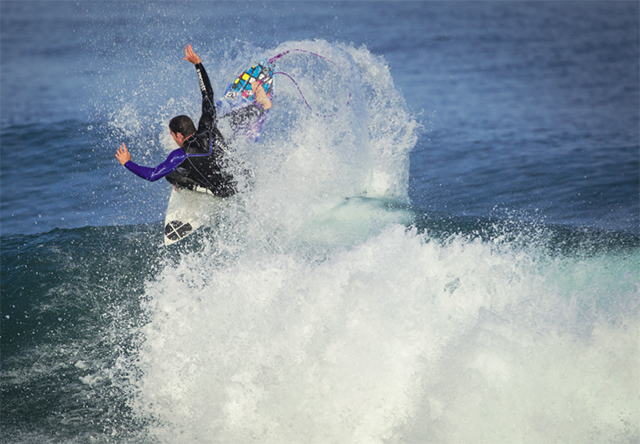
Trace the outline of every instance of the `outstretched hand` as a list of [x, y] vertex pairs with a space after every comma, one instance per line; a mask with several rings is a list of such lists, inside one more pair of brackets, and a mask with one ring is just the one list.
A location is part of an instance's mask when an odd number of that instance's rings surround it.
[[188, 61], [196, 65], [202, 62], [199, 56], [195, 54], [190, 44], [188, 44], [185, 49], [185, 55], [184, 60]]
[[120, 162], [123, 166], [129, 161], [131, 160], [131, 156], [126, 147], [125, 143], [123, 143], [119, 148], [116, 153], [116, 157]]

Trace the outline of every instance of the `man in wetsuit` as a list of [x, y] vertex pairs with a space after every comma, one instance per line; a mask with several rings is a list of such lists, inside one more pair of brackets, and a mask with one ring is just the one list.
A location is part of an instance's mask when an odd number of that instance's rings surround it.
[[[207, 74], [199, 56], [194, 53], [190, 44], [186, 46], [184, 59], [194, 64], [198, 75], [200, 88], [202, 93], [202, 113], [196, 130], [192, 120], [187, 116], [182, 115], [173, 118], [169, 124], [170, 133], [179, 148], [171, 152], [167, 159], [155, 168], [144, 167], [131, 162], [131, 156], [123, 142], [115, 155], [121, 164], [138, 176], [150, 181], [154, 181], [164, 177], [175, 187], [208, 193], [218, 197], [229, 197], [236, 193], [236, 183], [231, 173], [226, 170], [228, 160], [224, 157], [228, 148], [222, 135], [216, 126], [217, 120], [213, 91]], [[241, 110], [241, 114], [234, 119], [238, 120], [259, 116], [271, 107], [271, 103], [260, 84], [255, 90], [257, 103]]]

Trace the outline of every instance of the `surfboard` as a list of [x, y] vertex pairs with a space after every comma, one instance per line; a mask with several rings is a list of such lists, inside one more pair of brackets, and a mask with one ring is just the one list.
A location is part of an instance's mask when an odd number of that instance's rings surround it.
[[243, 71], [229, 86], [225, 92], [224, 97], [234, 100], [237, 94], [239, 94], [245, 98], [254, 97], [253, 83], [256, 81], [262, 82], [262, 85], [269, 99], [273, 99], [273, 91], [274, 75], [273, 66], [268, 62], [264, 62], [252, 66]]
[[[177, 190], [174, 188], [171, 193], [165, 218], [164, 231], [164, 241], [167, 246], [178, 242], [191, 234], [204, 224], [214, 219], [215, 214], [223, 200], [208, 193], [203, 189], [199, 191], [192, 191], [184, 189]], [[274, 72], [272, 64], [267, 61], [252, 66], [242, 71], [227, 88], [220, 101], [216, 103], [218, 116], [223, 117], [232, 112], [255, 102], [254, 89], [254, 81], [260, 81], [269, 99], [273, 101], [274, 87]], [[259, 137], [266, 118], [266, 112], [252, 121], [244, 124], [242, 130], [256, 142]]]
[[167, 246], [178, 242], [194, 232], [202, 225], [213, 221], [215, 214], [222, 202], [222, 198], [217, 197], [208, 193], [174, 188], [171, 193], [165, 218], [164, 229], [164, 242]]
[[[263, 61], [248, 68], [243, 71], [229, 84], [222, 97], [216, 104], [218, 115], [221, 120], [231, 115], [236, 111], [242, 108], [256, 103], [255, 92], [255, 82], [261, 82], [263, 88], [269, 100], [273, 101], [275, 81], [273, 65], [267, 61]], [[232, 127], [233, 135], [242, 134], [250, 140], [257, 141], [260, 135], [265, 122], [267, 111], [248, 122], [244, 120], [242, 124]]]

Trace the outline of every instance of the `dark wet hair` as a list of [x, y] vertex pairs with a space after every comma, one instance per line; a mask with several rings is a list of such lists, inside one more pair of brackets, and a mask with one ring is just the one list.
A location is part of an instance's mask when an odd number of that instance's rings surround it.
[[170, 122], [169, 125], [170, 130], [174, 133], [179, 133], [186, 137], [193, 135], [196, 131], [195, 125], [190, 117], [183, 115], [174, 117]]

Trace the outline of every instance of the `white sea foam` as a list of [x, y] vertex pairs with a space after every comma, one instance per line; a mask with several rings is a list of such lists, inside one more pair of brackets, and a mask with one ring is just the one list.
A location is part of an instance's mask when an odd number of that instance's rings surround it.
[[296, 74], [300, 84], [313, 85], [328, 77], [344, 80], [330, 84], [322, 95], [304, 90], [307, 101], [323, 106], [328, 98], [338, 109], [339, 118], [319, 119], [304, 106], [294, 86], [279, 78], [276, 105], [259, 144], [237, 147], [237, 157], [256, 174], [242, 195], [224, 209], [218, 229], [205, 241], [201, 250], [183, 254], [146, 283], [150, 323], [146, 326], [138, 363], [144, 375], [138, 383], [137, 411], [156, 420], [151, 431], [162, 442], [278, 443], [489, 442], [623, 442], [638, 439], [638, 354], [637, 257], [554, 258], [537, 249], [456, 237], [440, 242], [407, 227], [408, 212], [389, 208], [388, 202], [407, 202], [408, 155], [415, 143], [415, 125], [383, 62], [364, 49], [333, 47], [324, 42], [296, 42], [274, 51], [297, 47], [323, 54], [339, 65], [339, 73], [324, 68], [319, 79], [303, 68], [319, 62], [302, 53], [282, 60], [278, 68]]
[[[604, 442], [636, 436], [638, 382], [637, 315], [616, 315], [615, 324], [601, 320], [586, 323], [574, 300], [556, 279], [551, 262], [541, 269], [529, 255], [492, 252], [492, 245], [455, 239], [443, 246], [394, 223], [354, 248], [334, 253], [324, 261], [311, 261], [297, 253], [246, 251], [230, 264], [212, 266], [213, 250], [185, 256], [178, 265], [167, 267], [160, 278], [149, 286], [154, 316], [146, 331], [144, 398], [150, 412], [167, 424], [158, 433], [172, 443], [176, 432], [208, 442], [382, 442], [386, 439], [416, 442], [525, 442], [582, 441], [591, 436], [600, 436]], [[585, 262], [564, 270], [573, 279], [598, 266]], [[617, 287], [602, 273], [595, 278], [610, 289]], [[574, 286], [574, 291], [592, 291], [588, 286]]]

